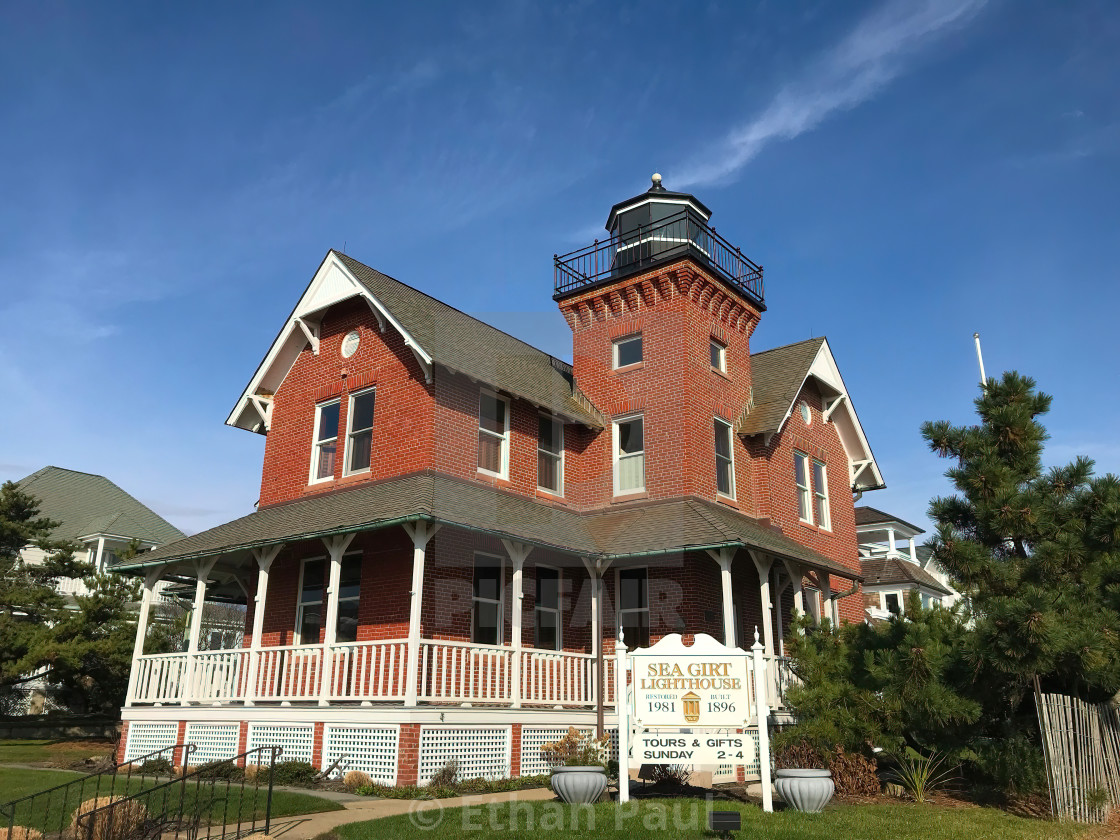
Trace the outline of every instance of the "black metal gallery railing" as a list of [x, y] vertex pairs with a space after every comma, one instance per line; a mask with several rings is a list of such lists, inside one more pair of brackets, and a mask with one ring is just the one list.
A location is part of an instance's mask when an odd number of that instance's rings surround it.
[[[270, 831], [275, 763], [283, 748], [277, 746], [261, 747], [224, 760], [189, 767], [188, 756], [196, 749], [189, 743], [168, 748], [136, 759], [93, 786], [88, 777], [0, 806], [0, 824], [9, 827], [8, 838], [19, 836], [11, 830], [18, 826], [36, 830], [50, 840], [224, 840]], [[173, 760], [181, 755], [182, 766]]]
[[758, 304], [764, 303], [763, 269], [744, 255], [694, 214], [686, 210], [665, 219], [607, 239], [567, 254], [554, 256], [554, 275], [555, 297], [559, 297], [604, 283], [669, 260], [689, 255]]

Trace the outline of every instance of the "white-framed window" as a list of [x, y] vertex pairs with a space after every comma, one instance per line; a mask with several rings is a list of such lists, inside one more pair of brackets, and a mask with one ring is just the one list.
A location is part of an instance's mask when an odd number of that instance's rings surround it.
[[641, 334], [627, 336], [616, 340], [612, 343], [612, 362], [615, 369], [626, 367], [643, 361], [643, 340]]
[[537, 566], [535, 572], [535, 617], [534, 646], [539, 649], [552, 650], [562, 650], [561, 574], [559, 569], [545, 566]]
[[615, 420], [613, 424], [614, 472], [614, 490], [617, 495], [645, 490], [644, 416], [638, 415]]
[[296, 614], [294, 644], [299, 645], [319, 644], [325, 586], [326, 561], [323, 557], [303, 559], [301, 569], [300, 584]]
[[618, 621], [623, 631], [623, 640], [629, 650], [638, 647], [648, 647], [650, 640], [650, 623], [648, 569], [643, 567], [618, 570], [616, 579], [618, 595]]
[[360, 550], [344, 554], [341, 563], [338, 600], [338, 612], [336, 622], [336, 643], [356, 642], [359, 622], [359, 614], [361, 579], [363, 555]]
[[896, 615], [900, 615], [902, 611], [902, 597], [900, 592], [887, 592], [882, 594], [882, 608], [887, 611]]
[[503, 478], [508, 477], [510, 411], [508, 398], [483, 390], [480, 394], [479, 413], [478, 449], [478, 471]]
[[316, 405], [314, 436], [311, 463], [310, 484], [331, 479], [334, 475], [338, 441], [340, 414], [340, 399], [334, 400]]
[[538, 477], [537, 484], [538, 488], [559, 495], [563, 495], [564, 450], [564, 425], [560, 418], [541, 412], [538, 416]]
[[476, 552], [474, 559], [473, 593], [472, 598], [472, 642], [478, 644], [499, 645], [502, 640], [502, 600], [504, 585], [503, 562], [501, 557]]
[[803, 422], [807, 425], [811, 424], [812, 418], [812, 413], [810, 407], [806, 401], [801, 401], [799, 409]]
[[735, 497], [734, 461], [733, 448], [734, 435], [731, 425], [717, 416], [714, 420], [716, 475], [716, 482], [717, 492], [721, 495], [731, 498]]
[[823, 529], [830, 530], [830, 517], [826, 465], [821, 461], [814, 459], [812, 464], [813, 482], [814, 511], [817, 524]]
[[374, 417], [375, 389], [371, 388], [366, 390], [350, 395], [347, 426], [346, 459], [344, 474], [349, 475], [369, 471], [371, 463], [372, 436]]
[[710, 364], [712, 368], [721, 372], [726, 372], [726, 345], [713, 338], [710, 341]]
[[795, 482], [797, 489], [799, 518], [802, 522], [813, 523], [812, 510], [812, 496], [810, 484], [809, 459], [805, 453], [794, 451], [795, 471]]

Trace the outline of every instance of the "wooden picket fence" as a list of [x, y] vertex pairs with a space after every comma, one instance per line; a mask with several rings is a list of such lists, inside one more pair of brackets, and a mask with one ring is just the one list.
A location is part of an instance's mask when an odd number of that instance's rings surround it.
[[1042, 693], [1036, 690], [1035, 697], [1042, 737], [1052, 809], [1057, 818], [1094, 823], [1105, 822], [1113, 808], [1120, 803], [1120, 711], [1107, 703], [1091, 704], [1070, 696]]

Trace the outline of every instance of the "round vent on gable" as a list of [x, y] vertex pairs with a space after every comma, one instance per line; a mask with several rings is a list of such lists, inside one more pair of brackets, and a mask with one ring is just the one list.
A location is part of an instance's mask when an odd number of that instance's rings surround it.
[[803, 420], [807, 425], [811, 423], [812, 416], [810, 408], [806, 401], [802, 401], [800, 405], [800, 412]]
[[346, 335], [343, 340], [341, 346], [341, 355], [345, 358], [350, 358], [357, 351], [360, 341], [360, 336], [357, 330], [353, 330]]

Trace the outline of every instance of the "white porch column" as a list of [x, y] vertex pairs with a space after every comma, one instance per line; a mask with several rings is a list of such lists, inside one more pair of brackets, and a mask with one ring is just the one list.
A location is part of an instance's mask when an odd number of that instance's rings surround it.
[[776, 633], [775, 654], [784, 655], [784, 613], [782, 602], [784, 592], [791, 582], [787, 579], [782, 583], [779, 569], [775, 566], [772, 570], [772, 591], [776, 614]]
[[916, 553], [916, 546], [914, 537], [909, 537], [908, 542], [909, 554], [911, 562], [918, 564], [918, 559]]
[[832, 600], [832, 596], [830, 576], [826, 570], [818, 573], [821, 584], [821, 592], [824, 609], [824, 616], [828, 617], [834, 629], [836, 625], [836, 620], [833, 616], [835, 606]]
[[104, 537], [99, 537], [98, 539], [96, 556], [94, 562], [94, 570], [96, 574], [100, 574], [103, 570], [105, 539]]
[[356, 533], [321, 538], [330, 556], [330, 564], [322, 655], [321, 660], [321, 680], [319, 706], [328, 706], [331, 693], [333, 676], [333, 662], [332, 649], [336, 641], [337, 631], [338, 604], [342, 559], [343, 555], [355, 537]]
[[134, 698], [139, 671], [140, 658], [143, 654], [151, 606], [154, 595], [154, 589], [164, 570], [160, 567], [148, 571], [145, 576], [138, 616], [133, 656], [125, 702], [126, 707], [131, 706]]
[[720, 566], [721, 572], [722, 602], [723, 606], [724, 644], [730, 647], [737, 645], [735, 634], [735, 622], [731, 570], [731, 565], [736, 551], [736, 547], [723, 547], [717, 551], [709, 549], [706, 553]]
[[523, 586], [523, 571], [524, 561], [532, 550], [532, 546], [517, 542], [503, 539], [502, 543], [512, 561], [511, 630], [511, 639], [512, 659], [510, 675], [510, 699], [513, 708], [520, 708], [522, 699], [521, 671], [522, 647], [522, 602], [524, 597]]
[[441, 526], [433, 522], [419, 521], [402, 525], [414, 544], [412, 587], [410, 593], [410, 618], [408, 638], [407, 671], [407, 679], [405, 695], [405, 706], [416, 706], [419, 680], [419, 653], [421, 634], [422, 599], [426, 546]]
[[764, 649], [767, 656], [772, 656], [775, 651], [770, 581], [771, 571], [773, 563], [772, 559], [754, 551], [750, 551], [750, 555], [755, 565], [759, 580], [759, 587], [763, 627]]
[[794, 593], [794, 608], [800, 614], [805, 614], [803, 591], [803, 568], [798, 564], [789, 560], [784, 560], [784, 564], [790, 577]]
[[195, 658], [198, 652], [199, 643], [207, 585], [207, 579], [218, 558], [207, 560], [197, 561], [195, 565], [196, 579], [196, 587], [195, 598], [192, 611], [187, 654], [184, 672], [184, 684], [181, 705], [189, 705], [193, 698], [194, 690], [194, 672]]
[[896, 551], [896, 541], [895, 532], [893, 528], [887, 528], [888, 537], [888, 541], [889, 551], [892, 553]]
[[278, 554], [283, 549], [283, 543], [268, 547], [253, 549], [252, 553], [258, 565], [258, 578], [254, 598], [254, 615], [250, 651], [249, 674], [246, 682], [243, 700], [245, 705], [252, 706], [258, 693], [258, 683], [264, 619], [266, 611], [270, 567]]

